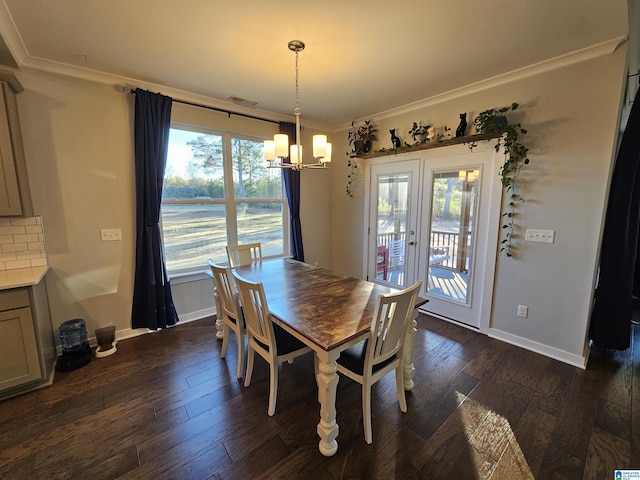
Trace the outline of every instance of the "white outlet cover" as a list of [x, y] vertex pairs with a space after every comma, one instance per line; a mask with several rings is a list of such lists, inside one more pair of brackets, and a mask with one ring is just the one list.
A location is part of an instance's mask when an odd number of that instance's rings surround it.
[[101, 229], [101, 240], [104, 241], [118, 241], [122, 240], [122, 238], [121, 229]]

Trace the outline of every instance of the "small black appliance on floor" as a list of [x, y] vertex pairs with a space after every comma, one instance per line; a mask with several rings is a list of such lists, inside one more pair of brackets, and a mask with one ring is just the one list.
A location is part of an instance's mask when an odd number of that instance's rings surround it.
[[74, 319], [64, 322], [60, 327], [60, 334], [62, 349], [62, 356], [58, 359], [57, 370], [63, 372], [75, 370], [89, 363], [92, 357], [92, 350], [87, 338], [86, 325], [84, 319]]

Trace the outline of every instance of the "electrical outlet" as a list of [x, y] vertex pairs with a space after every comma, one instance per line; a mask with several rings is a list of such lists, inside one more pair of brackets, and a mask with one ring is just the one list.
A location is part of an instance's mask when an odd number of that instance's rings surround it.
[[527, 318], [528, 316], [528, 307], [523, 305], [518, 305], [517, 314], [518, 317]]
[[101, 229], [101, 240], [104, 241], [118, 241], [122, 240], [121, 229]]
[[526, 228], [525, 237], [525, 241], [545, 243], [554, 243], [555, 231], [553, 230], [528, 229]]

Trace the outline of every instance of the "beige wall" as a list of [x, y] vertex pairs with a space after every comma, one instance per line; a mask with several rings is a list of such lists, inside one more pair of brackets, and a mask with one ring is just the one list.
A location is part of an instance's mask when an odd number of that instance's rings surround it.
[[[486, 333], [578, 365], [583, 357], [608, 183], [612, 162], [625, 70], [626, 45], [612, 53], [545, 71], [537, 69], [535, 74], [522, 75], [516, 79], [413, 111], [374, 119], [380, 130], [380, 140], [374, 149], [391, 146], [389, 129], [396, 128], [400, 136], [405, 136], [413, 121], [442, 126], [446, 124], [455, 130], [460, 112], [468, 112], [469, 123], [481, 110], [520, 102], [520, 108], [512, 121], [520, 121], [529, 132], [524, 138], [529, 149], [531, 163], [522, 173], [522, 189], [527, 201], [520, 217], [516, 219], [519, 237], [515, 250], [518, 259], [510, 259], [502, 255], [498, 256], [491, 325]], [[354, 198], [348, 198], [344, 192], [346, 181], [346, 159], [333, 170], [333, 268], [351, 275], [361, 275], [363, 271], [362, 259], [358, 252], [363, 244], [364, 218], [363, 180], [356, 186]], [[525, 228], [556, 230], [556, 239], [553, 245], [521, 242]], [[529, 306], [529, 319], [518, 318], [516, 314], [518, 304]], [[346, 134], [342, 132], [342, 151], [347, 151]]]
[[[43, 74], [16, 73], [25, 90], [17, 97], [34, 209], [43, 219], [47, 254], [51, 269], [46, 278], [55, 335], [61, 323], [72, 318], [86, 319], [89, 336], [99, 327], [113, 322], [119, 330], [130, 326], [134, 232], [134, 170], [132, 160], [132, 98], [104, 85]], [[100, 228], [122, 228], [122, 242], [100, 242]]]
[[[100, 326], [115, 323], [119, 339], [135, 334], [130, 327], [135, 239], [135, 191], [133, 153], [133, 96], [122, 93], [114, 86], [33, 71], [17, 71], [16, 75], [26, 90], [17, 96], [35, 212], [43, 218], [47, 255], [51, 269], [46, 278], [54, 331], [63, 322], [72, 318], [85, 318], [89, 337]], [[328, 265], [330, 261], [330, 220], [329, 213], [331, 176], [328, 171], [304, 171], [302, 175], [301, 220], [308, 261]], [[173, 120], [230, 131], [248, 131], [269, 137], [277, 130], [276, 125], [174, 103]], [[201, 274], [172, 280], [172, 290], [179, 315], [182, 321], [213, 313], [211, 279]], [[122, 242], [101, 242], [100, 228], [121, 228]], [[303, 151], [312, 152], [310, 140], [313, 130], [304, 131]]]

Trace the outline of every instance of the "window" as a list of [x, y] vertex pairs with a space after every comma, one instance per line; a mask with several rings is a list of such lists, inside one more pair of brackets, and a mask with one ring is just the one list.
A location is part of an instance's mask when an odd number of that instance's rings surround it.
[[284, 198], [281, 170], [266, 168], [263, 158], [263, 140], [229, 133], [209, 131], [198, 131], [191, 127], [174, 125], [170, 132], [167, 165], [165, 171], [161, 215], [165, 259], [168, 271], [172, 273], [203, 268], [210, 257], [217, 262], [226, 262], [226, 245], [261, 241], [264, 258], [288, 254], [288, 230], [285, 220], [287, 208]]

